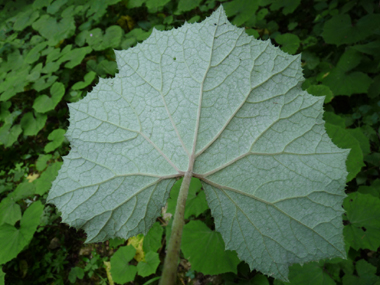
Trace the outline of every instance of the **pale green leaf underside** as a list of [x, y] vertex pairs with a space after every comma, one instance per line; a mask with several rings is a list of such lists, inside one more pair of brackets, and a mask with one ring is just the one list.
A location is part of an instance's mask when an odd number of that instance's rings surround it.
[[189, 169], [193, 169], [193, 175], [201, 179], [218, 230], [224, 239], [227, 249], [235, 250], [251, 267], [286, 281], [289, 264], [345, 255], [342, 234], [341, 207], [346, 176], [345, 163], [348, 152], [335, 146], [326, 134], [322, 118], [324, 97], [314, 97], [301, 90], [300, 83], [303, 79], [299, 56], [291, 56], [274, 47], [267, 41], [259, 41], [229, 23], [221, 7], [213, 15], [200, 24], [186, 24], [181, 28], [162, 32], [156, 31], [142, 44], [130, 49], [116, 52], [119, 73], [113, 79], [101, 79], [98, 85], [83, 100], [70, 105], [70, 126], [66, 134], [71, 143], [71, 149], [49, 194], [48, 201], [54, 203], [62, 213], [63, 221], [87, 232], [89, 242], [103, 241], [115, 237], [127, 238], [140, 233], [147, 233], [166, 201], [173, 183]]

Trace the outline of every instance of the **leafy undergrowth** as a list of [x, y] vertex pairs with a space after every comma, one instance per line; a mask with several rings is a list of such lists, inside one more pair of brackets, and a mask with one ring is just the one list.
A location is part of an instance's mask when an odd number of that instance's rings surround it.
[[[379, 150], [380, 92], [380, 7], [373, 1], [254, 1], [244, 0], [222, 1], [207, 0], [83, 1], [47, 0], [25, 1], [0, 3], [0, 198], [0, 244], [5, 246], [0, 249], [0, 283], [11, 284], [119, 284], [130, 282], [134, 284], [157, 284], [157, 278], [161, 275], [166, 243], [179, 185], [174, 186], [167, 207], [146, 236], [138, 236], [128, 240], [111, 240], [104, 243], [84, 244], [85, 234], [60, 223], [60, 213], [46, 202], [47, 194], [70, 147], [64, 136], [68, 126], [68, 103], [79, 101], [102, 78], [113, 77], [117, 71], [113, 49], [127, 49], [146, 39], [154, 27], [158, 30], [166, 30], [183, 25], [185, 21], [200, 22], [222, 4], [233, 24], [245, 28], [248, 34], [264, 40], [269, 39], [287, 53], [294, 54], [302, 53], [303, 70], [306, 80], [301, 87], [316, 96], [325, 96], [325, 127], [333, 142], [340, 147], [352, 149], [346, 163], [348, 173], [346, 192], [348, 196], [342, 204], [346, 212], [343, 216], [345, 241], [349, 259], [336, 259], [291, 266], [289, 276], [290, 284], [375, 284], [379, 282], [380, 210]], [[188, 200], [179, 274], [180, 284], [283, 284], [279, 281], [248, 269], [248, 265], [239, 261], [234, 251], [224, 251], [224, 244], [214, 225], [203, 190], [194, 178]]]

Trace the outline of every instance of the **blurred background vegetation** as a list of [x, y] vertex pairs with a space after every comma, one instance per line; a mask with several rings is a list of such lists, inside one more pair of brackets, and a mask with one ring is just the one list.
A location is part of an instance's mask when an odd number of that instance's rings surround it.
[[[148, 38], [153, 28], [167, 30], [181, 26], [186, 21], [191, 23], [200, 22], [222, 4], [231, 22], [256, 38], [270, 41], [289, 54], [301, 54], [305, 80], [302, 87], [314, 96], [325, 96], [325, 127], [333, 142], [342, 148], [352, 149], [347, 161], [348, 176], [346, 192], [348, 196], [344, 202], [344, 233], [348, 259], [343, 260], [339, 258], [290, 267], [290, 284], [380, 284], [379, 270], [380, 222], [380, 140], [380, 12], [379, 1], [319, 0], [233, 0], [229, 1], [203, 0], [35, 0], [2, 0], [0, 4], [0, 264], [0, 284], [157, 284], [165, 254], [165, 236], [170, 227], [170, 215], [173, 211], [178, 190], [173, 190], [167, 209], [145, 237], [139, 236], [126, 240], [117, 239], [97, 244], [84, 244], [85, 234], [60, 223], [60, 215], [55, 208], [45, 203], [47, 194], [70, 147], [64, 135], [68, 125], [68, 103], [80, 100], [102, 78], [113, 77], [117, 71], [114, 50], [127, 49]], [[219, 234], [213, 231], [213, 221], [200, 185], [194, 179], [189, 198], [192, 205], [187, 212], [184, 239], [190, 240], [183, 246], [179, 271], [179, 284], [284, 284], [251, 270], [232, 253], [226, 254]], [[201, 238], [205, 231], [216, 246], [211, 253]], [[207, 261], [205, 265], [189, 257], [189, 252], [202, 254], [197, 258]], [[216, 269], [212, 265], [216, 261], [226, 264]]]

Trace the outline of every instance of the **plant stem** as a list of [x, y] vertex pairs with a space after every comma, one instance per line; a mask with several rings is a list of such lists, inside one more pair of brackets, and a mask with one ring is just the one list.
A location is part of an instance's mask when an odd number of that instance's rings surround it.
[[159, 285], [175, 285], [176, 281], [178, 262], [179, 257], [182, 234], [184, 223], [184, 214], [187, 196], [192, 176], [192, 171], [189, 169], [185, 174], [180, 189], [175, 212], [172, 225], [172, 229], [167, 252], [165, 259], [163, 273]]

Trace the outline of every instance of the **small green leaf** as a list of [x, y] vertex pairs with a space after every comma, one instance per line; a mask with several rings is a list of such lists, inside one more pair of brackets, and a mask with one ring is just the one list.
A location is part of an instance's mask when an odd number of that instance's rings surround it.
[[345, 129], [333, 124], [326, 123], [325, 125], [326, 131], [329, 136], [335, 145], [341, 148], [350, 148], [351, 150], [347, 158], [346, 163], [348, 174], [347, 178], [347, 182], [352, 180], [360, 172], [361, 168], [365, 165], [363, 161], [363, 154], [358, 141]]
[[261, 274], [257, 274], [250, 280], [251, 284], [260, 285], [270, 285], [270, 284], [266, 276]]
[[134, 8], [140, 7], [148, 0], [129, 0], [127, 4], [127, 8], [131, 9]]
[[377, 268], [363, 259], [362, 259], [356, 262], [356, 267], [357, 275], [359, 276], [351, 275], [344, 275], [342, 279], [344, 285], [373, 285], [371, 284], [379, 285], [380, 283], [380, 277], [376, 275]]
[[360, 186], [357, 191], [363, 194], [369, 194], [377, 198], [380, 198], [380, 179], [376, 179], [370, 186]]
[[90, 47], [97, 51], [98, 50], [102, 50], [103, 34], [102, 30], [100, 28], [96, 28], [89, 31], [88, 31], [86, 39], [87, 42]]
[[38, 63], [30, 72], [26, 79], [29, 82], [33, 82], [37, 81], [40, 77], [42, 70], [43, 63]]
[[85, 44], [88, 32], [87, 30], [83, 30], [85, 31], [81, 31], [78, 35], [77, 33], [75, 40], [76, 45], [80, 46], [81, 47]]
[[36, 187], [36, 194], [41, 195], [45, 194], [51, 187], [52, 183], [58, 174], [58, 172], [62, 165], [62, 162], [56, 162], [48, 167], [41, 175], [37, 180], [33, 181]]
[[98, 68], [102, 69], [106, 74], [110, 74], [110, 75], [114, 76], [117, 71], [117, 66], [116, 62], [112, 61], [104, 60], [99, 63]]
[[35, 0], [33, 3], [33, 9], [37, 10], [43, 8], [43, 7], [47, 7], [53, 0]]
[[59, 43], [59, 41], [70, 37], [74, 34], [75, 30], [75, 22], [73, 17], [62, 18], [58, 23], [56, 18], [46, 14], [42, 16], [36, 21], [32, 25], [33, 29], [37, 30], [44, 38], [48, 39], [49, 45], [55, 45]]
[[0, 225], [6, 223], [13, 226], [17, 221], [21, 219], [22, 216], [21, 211], [20, 205], [16, 203], [12, 199], [8, 198], [6, 198], [1, 201], [0, 206]]
[[150, 36], [152, 32], [150, 31], [147, 32], [142, 29], [138, 28], [137, 29], [133, 29], [132, 31], [128, 33], [126, 37], [128, 38], [132, 37], [136, 39], [136, 41], [140, 42], [145, 40]]
[[322, 80], [323, 84], [327, 85], [335, 95], [344, 95], [349, 96], [353, 94], [358, 94], [367, 92], [373, 80], [366, 74], [362, 72], [353, 72], [347, 74], [338, 69], [334, 69]]
[[111, 25], [113, 26], [109, 26], [105, 31], [105, 34], [103, 38], [103, 47], [102, 49], [112, 48], [116, 48], [119, 47], [121, 39], [123, 35], [123, 31], [121, 27], [117, 25]]
[[8, 121], [8, 123], [13, 123], [15, 115], [16, 117], [19, 116], [21, 114], [20, 112], [14, 113], [12, 116], [9, 110], [10, 106], [11, 108], [12, 103], [8, 101], [4, 102], [1, 102], [0, 105], [0, 121], [4, 121], [4, 122]]
[[35, 185], [27, 181], [24, 181], [17, 186], [15, 190], [8, 195], [9, 198], [16, 202], [22, 199], [24, 199], [33, 195], [34, 195], [35, 191]]
[[63, 10], [61, 14], [61, 17], [72, 17], [73, 15], [77, 15], [81, 13], [83, 10], [84, 6], [80, 5], [70, 5]]
[[161, 10], [166, 4], [170, 2], [170, 0], [144, 0], [145, 2], [146, 7], [147, 6], [149, 14], [150, 13], [154, 13]]
[[158, 253], [150, 251], [151, 252], [146, 253], [145, 258], [145, 262], [144, 260], [139, 262], [137, 266], [138, 275], [143, 276], [141, 277], [146, 277], [150, 275], [155, 273], [159, 264], [160, 264], [160, 261]]
[[68, 0], [55, 0], [52, 4], [48, 6], [46, 11], [48, 12], [46, 13], [52, 14], [52, 15], [59, 11], [60, 7], [65, 4]]
[[82, 268], [78, 267], [74, 267], [72, 268], [71, 269], [68, 278], [71, 283], [75, 283], [76, 279], [83, 279], [84, 275], [84, 270]]
[[269, 10], [265, 8], [263, 8], [258, 11], [256, 16], [258, 21], [260, 21], [264, 19], [267, 15], [269, 12]]
[[282, 12], [285, 16], [286, 15], [295, 11], [294, 10], [298, 7], [301, 2], [301, 0], [284, 0], [280, 1], [272, 1], [271, 0], [272, 4], [269, 8], [273, 11], [280, 10], [278, 9], [283, 8]]
[[121, 238], [113, 238], [115, 239], [110, 239], [109, 242], [109, 247], [114, 249], [119, 246], [125, 243], [126, 240]]
[[202, 1], [203, 0], [179, 0], [178, 7], [178, 11], [177, 9], [176, 14], [180, 15], [181, 14], [184, 12], [190, 11], [198, 7]]
[[346, 240], [352, 248], [356, 250], [363, 249], [368, 249], [376, 251], [380, 245], [380, 199], [374, 198], [372, 195], [355, 192], [346, 197], [343, 204], [344, 209], [347, 211], [346, 217], [349, 222], [349, 224], [345, 226], [343, 232]]
[[347, 130], [359, 143], [364, 156], [365, 156], [371, 153], [370, 146], [370, 142], [368, 137], [364, 134], [362, 129], [360, 128], [356, 128], [354, 129], [347, 129]]
[[[2, 63], [0, 66], [1, 73], [2, 72], [7, 72], [11, 70], [19, 70], [24, 64], [24, 60], [23, 55], [20, 54], [20, 50], [18, 49], [16, 49], [16, 50], [9, 54], [8, 54], [6, 62], [2, 62]], [[6, 75], [9, 76], [9, 75], [10, 74]]]
[[143, 248], [144, 252], [151, 252], [149, 251], [155, 252], [162, 246], [161, 241], [164, 229], [163, 228], [159, 222], [155, 222], [152, 226], [148, 232], [145, 236], [143, 242]]
[[[186, 202], [185, 213], [184, 217], [187, 219], [193, 215], [197, 217], [201, 214], [208, 209], [206, 198], [204, 191], [201, 191], [202, 185], [199, 179], [195, 178], [192, 178], [191, 181]], [[183, 179], [181, 178], [174, 184], [171, 190], [170, 194], [170, 198], [168, 199], [168, 203], [167, 212], [174, 215], [178, 197], [181, 184]]]
[[198, 220], [193, 220], [184, 226], [181, 248], [186, 259], [188, 259], [192, 266], [193, 270], [199, 271], [206, 275], [208, 274], [215, 275], [227, 272], [232, 272], [237, 273], [237, 266], [240, 261], [235, 251], [225, 250], [225, 246], [221, 234], [208, 228], [204, 223]]
[[47, 164], [47, 163], [52, 157], [52, 155], [48, 154], [45, 155], [41, 154], [38, 158], [36, 162], [36, 168], [38, 171], [42, 171], [46, 168]]
[[278, 284], [303, 285], [307, 284], [310, 285], [335, 285], [335, 282], [329, 275], [320, 263], [316, 262], [311, 262], [303, 265], [297, 264], [292, 265], [289, 269], [289, 279], [290, 283], [286, 283], [277, 281], [273, 284]]
[[42, 73], [46, 74], [50, 74], [57, 71], [59, 69], [60, 65], [60, 63], [58, 62], [50, 62], [48, 63], [47, 63], [41, 71]]
[[48, 52], [46, 59], [46, 63], [48, 63], [52, 62], [56, 60], [61, 56], [62, 56], [60, 49], [61, 48], [54, 48], [49, 54]]
[[339, 59], [337, 66], [341, 71], [346, 72], [350, 71], [360, 64], [361, 61], [363, 56], [362, 55], [361, 53], [353, 49], [347, 49], [349, 50], [345, 51]]
[[325, 103], [330, 103], [333, 98], [333, 94], [329, 87], [324, 85], [312, 85], [307, 88], [307, 92], [315, 96], [325, 96]]
[[288, 30], [291, 31], [295, 29], [298, 25], [298, 23], [296, 22], [290, 22], [288, 25]]
[[351, 22], [351, 17], [347, 14], [340, 14], [334, 16], [324, 24], [322, 35], [326, 43], [335, 44], [335, 45], [350, 44], [363, 40], [372, 34], [374, 29], [378, 28], [380, 25], [380, 14], [370, 14], [360, 18], [354, 26]]
[[8, 73], [5, 81], [1, 82], [0, 83], [0, 93], [2, 93], [0, 96], [0, 101], [4, 101], [8, 100], [18, 93], [23, 92], [24, 92], [24, 87], [29, 83], [25, 80], [28, 75], [29, 75], [29, 71], [31, 67], [30, 65], [25, 63], [26, 64], [20, 68], [22, 69], [14, 69], [9, 73]]
[[349, 259], [334, 258], [332, 259], [325, 260], [324, 265], [321, 264], [323, 262], [320, 262], [320, 265], [322, 265], [325, 270], [323, 270], [331, 276], [334, 280], [340, 282], [341, 280], [341, 271], [348, 275], [352, 275], [354, 271], [354, 266], [353, 261]]
[[46, 153], [52, 152], [52, 151], [56, 149], [61, 145], [64, 140], [64, 136], [66, 132], [64, 129], [56, 129], [49, 134], [48, 139], [52, 142], [50, 142], [46, 145], [44, 149]]
[[43, 42], [36, 45], [36, 46], [29, 51], [25, 58], [25, 62], [28, 63], [33, 63], [39, 59], [40, 57], [40, 52], [47, 46], [47, 42]]
[[20, 13], [16, 16], [16, 20], [13, 27], [13, 30], [17, 31], [21, 31], [32, 24], [39, 16], [39, 11], [30, 9], [29, 9], [24, 12]]
[[327, 123], [338, 126], [344, 129], [346, 128], [345, 121], [346, 120], [342, 117], [332, 112], [325, 112], [323, 115], [323, 117], [326, 123]]
[[46, 95], [42, 95], [36, 98], [33, 104], [33, 107], [37, 113], [45, 113], [54, 109], [61, 100], [63, 96], [65, 93], [65, 89], [63, 84], [59, 82], [55, 82], [50, 89], [51, 98]]
[[251, 36], [255, 36], [253, 37], [256, 38], [256, 39], [260, 37], [260, 35], [257, 30], [253, 29], [246, 29], [246, 33]]
[[305, 52], [309, 52], [306, 49], [315, 45], [318, 43], [318, 39], [316, 37], [312, 36], [308, 36], [306, 39], [302, 40], [303, 52], [303, 53]]
[[251, 19], [253, 14], [258, 10], [259, 5], [259, 1], [234, 0], [224, 4], [225, 11], [228, 17], [230, 17], [235, 16], [232, 22], [234, 24], [238, 26], [242, 25], [247, 21]]
[[18, 229], [8, 224], [4, 224], [0, 226], [0, 244], [2, 245], [2, 249], [0, 252], [0, 264], [3, 264], [7, 262], [16, 257], [18, 253], [22, 251], [25, 246], [29, 243], [33, 236], [35, 232], [40, 221], [40, 217], [43, 211], [44, 207], [40, 201], [37, 201], [27, 208], [22, 217], [20, 224], [20, 228]]
[[91, 84], [91, 82], [95, 79], [96, 73], [92, 71], [89, 71], [84, 77], [84, 81], [82, 81], [75, 83], [72, 87], [73, 90], [79, 90], [84, 88]]
[[88, 44], [95, 50], [104, 50], [108, 48], [116, 48], [120, 46], [121, 39], [123, 35], [123, 31], [121, 27], [117, 25], [109, 26], [105, 31], [104, 37], [103, 32], [100, 28], [96, 28], [89, 31], [83, 31], [80, 38], [78, 38], [79, 43], [82, 43], [84, 38], [85, 37]]
[[35, 83], [34, 83], [32, 87], [38, 92], [47, 88], [51, 86], [58, 78], [57, 76], [53, 75], [54, 76], [48, 75], [40, 77]]
[[27, 112], [22, 118], [20, 123], [23, 130], [23, 134], [26, 136], [33, 136], [37, 135], [40, 130], [44, 127], [47, 119], [47, 115], [38, 113], [35, 113], [36, 117], [34, 117], [32, 112]]
[[349, 96], [353, 94], [362, 93], [366, 93], [372, 82], [372, 79], [366, 74], [362, 72], [354, 71], [356, 72], [349, 72], [359, 64], [363, 56], [358, 52], [352, 49], [349, 49], [341, 56], [338, 62], [336, 67], [331, 70], [328, 74], [322, 81], [325, 85], [329, 86], [334, 95], [345, 95]]
[[87, 63], [87, 65], [88, 69], [94, 71], [98, 76], [103, 78], [107, 76], [107, 74], [115, 75], [113, 74], [115, 74], [117, 70], [117, 66], [115, 62], [111, 61], [109, 61], [105, 59], [106, 60], [102, 60], [98, 65], [95, 60], [89, 60]]
[[12, 125], [8, 123], [7, 123], [0, 127], [0, 145], [3, 144], [5, 148], [7, 148], [11, 146], [17, 141], [18, 137], [22, 132], [22, 129], [20, 125]]
[[121, 284], [134, 280], [135, 276], [137, 272], [137, 268], [134, 266], [128, 264], [133, 258], [136, 252], [135, 248], [131, 245], [128, 246], [120, 247], [115, 254], [111, 257], [110, 263], [111, 261], [111, 274], [114, 281]]
[[380, 74], [373, 79], [373, 83], [371, 85], [368, 90], [368, 97], [373, 98], [378, 97], [376, 96], [380, 95]]
[[310, 52], [306, 50], [302, 52], [302, 60], [305, 61], [306, 65], [307, 68], [311, 70], [315, 69], [318, 65], [320, 62], [320, 60], [318, 56], [314, 53]]
[[278, 44], [282, 45], [281, 48], [284, 52], [286, 52], [290, 54], [294, 54], [296, 53], [298, 49], [300, 44], [300, 40], [297, 35], [286, 33], [287, 34], [282, 34], [277, 36], [275, 39]]
[[360, 52], [372, 55], [377, 55], [379, 50], [380, 50], [380, 40], [376, 40], [365, 44], [352, 46], [352, 48]]
[[70, 69], [71, 69], [80, 64], [83, 60], [86, 55], [92, 51], [92, 48], [90, 47], [81, 47], [83, 48], [78, 48], [71, 50], [60, 57], [58, 61], [60, 64], [66, 61], [70, 61], [63, 66]]

